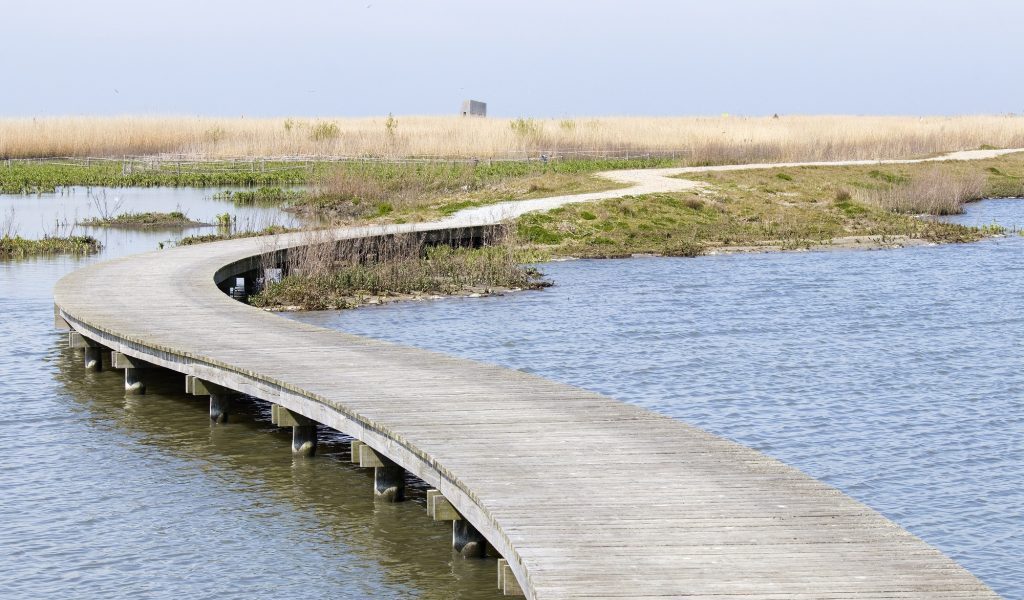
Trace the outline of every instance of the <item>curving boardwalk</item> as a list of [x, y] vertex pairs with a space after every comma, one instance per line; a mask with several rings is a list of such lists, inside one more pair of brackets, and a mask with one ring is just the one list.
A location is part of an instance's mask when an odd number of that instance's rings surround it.
[[[81, 335], [118, 352], [277, 404], [357, 438], [437, 489], [501, 554], [529, 598], [682, 598], [815, 599], [993, 598], [998, 596], [952, 560], [862, 504], [792, 468], [752, 450], [679, 422], [590, 392], [515, 371], [305, 325], [235, 302], [215, 285], [255, 266], [251, 258], [267, 251], [304, 244], [304, 235], [295, 234], [175, 248], [109, 261], [75, 271], [58, 282], [54, 293], [57, 313]], [[659, 169], [605, 174], [634, 187], [608, 192], [511, 203], [467, 211], [437, 223], [337, 230], [337, 238], [356, 238], [395, 233], [432, 232], [497, 222], [511, 216], [573, 202], [693, 187], [696, 183], [665, 177], [699, 169]], [[1007, 150], [955, 154], [960, 159], [989, 157]]]

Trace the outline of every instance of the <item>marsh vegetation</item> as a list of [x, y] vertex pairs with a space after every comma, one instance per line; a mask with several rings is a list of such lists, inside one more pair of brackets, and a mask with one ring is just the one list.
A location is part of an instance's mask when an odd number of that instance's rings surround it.
[[[0, 118], [0, 159], [65, 156], [107, 156], [176, 154], [193, 158], [350, 157], [406, 158], [410, 157], [473, 158], [485, 159], [547, 155], [572, 157], [623, 156], [650, 153], [678, 158], [689, 164], [704, 164], [916, 157], [942, 152], [983, 147], [1024, 147], [1024, 117], [1010, 116], [914, 117], [841, 116], [723, 117], [613, 117], [568, 119], [420, 117], [390, 115], [370, 118], [266, 118], [108, 117]], [[209, 181], [188, 185], [212, 185]]]
[[24, 258], [33, 256], [58, 254], [85, 255], [97, 252], [101, 249], [101, 244], [95, 237], [78, 235], [59, 237], [44, 237], [40, 239], [26, 239], [16, 235], [12, 236], [0, 236], [0, 258]]
[[932, 242], [964, 242], [1001, 232], [1001, 228], [972, 228], [914, 216], [921, 213], [940, 214], [959, 212], [964, 202], [983, 197], [1024, 197], [1024, 154], [983, 161], [957, 161], [927, 164], [872, 166], [808, 167], [698, 173], [680, 176], [705, 183], [704, 188], [685, 192], [626, 197], [587, 204], [568, 205], [545, 213], [525, 215], [518, 220], [518, 232], [524, 243], [552, 254], [582, 257], [610, 257], [649, 254], [692, 256], [709, 252], [775, 249], [798, 249], [826, 245], [877, 246], [900, 245], [916, 239]]
[[494, 238], [484, 247], [469, 247], [445, 243], [429, 244], [419, 236], [384, 236], [336, 242], [327, 231], [309, 232], [303, 246], [289, 251], [286, 269], [288, 275], [278, 282], [271, 282], [257, 295], [249, 299], [253, 305], [274, 309], [284, 308], [313, 310], [351, 308], [361, 305], [437, 295], [487, 295], [515, 290], [544, 288], [550, 284], [536, 268], [523, 265], [541, 258], [536, 252], [527, 251], [505, 235]]
[[172, 211], [170, 212], [125, 212], [105, 217], [93, 217], [79, 221], [78, 225], [92, 227], [148, 228], [183, 228], [207, 225], [193, 220], [181, 211]]

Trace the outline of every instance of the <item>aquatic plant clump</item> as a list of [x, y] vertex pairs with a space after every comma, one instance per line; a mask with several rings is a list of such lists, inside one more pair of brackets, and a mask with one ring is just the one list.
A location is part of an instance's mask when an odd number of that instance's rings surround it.
[[551, 285], [534, 266], [522, 266], [524, 262], [537, 260], [540, 256], [505, 244], [479, 248], [453, 247], [445, 245], [423, 247], [390, 239], [369, 248], [363, 247], [336, 257], [326, 254], [314, 244], [289, 261], [289, 275], [278, 282], [269, 284], [262, 292], [250, 299], [251, 304], [262, 307], [289, 307], [313, 310], [354, 307], [366, 303], [369, 298], [392, 298], [428, 294], [432, 295], [487, 294], [499, 291], [543, 288]]
[[68, 254], [73, 255], [85, 255], [97, 252], [102, 248], [102, 244], [95, 238], [88, 236], [46, 237], [39, 239], [24, 239], [19, 236], [9, 237], [0, 237], [0, 258], [22, 258], [41, 255]]
[[182, 211], [165, 212], [127, 212], [108, 217], [94, 217], [78, 222], [80, 226], [99, 227], [142, 228], [169, 227], [186, 227], [204, 225], [204, 223], [198, 222], [189, 218]]

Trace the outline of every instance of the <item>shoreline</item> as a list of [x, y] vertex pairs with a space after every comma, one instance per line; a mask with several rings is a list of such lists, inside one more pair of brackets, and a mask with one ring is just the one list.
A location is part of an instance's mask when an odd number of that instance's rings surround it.
[[[834, 239], [827, 243], [817, 243], [802, 247], [794, 248], [781, 245], [742, 245], [717, 247], [697, 256], [682, 256], [666, 254], [645, 254], [641, 253], [618, 256], [592, 257], [554, 256], [544, 262], [569, 262], [583, 260], [622, 260], [652, 258], [692, 258], [754, 254], [875, 251], [896, 250], [907, 248], [939, 246], [976, 243], [986, 239], [1005, 237], [1005, 234], [990, 234], [971, 242], [939, 242], [907, 236], [893, 236], [883, 241], [884, 236], [848, 236]], [[321, 309], [307, 309], [297, 305], [277, 305], [259, 308], [264, 311], [274, 313], [288, 313], [333, 312], [402, 303], [446, 300], [451, 299], [472, 299], [500, 297], [521, 292], [542, 291], [548, 286], [525, 288], [512, 288], [476, 286], [450, 294], [428, 293], [396, 294], [369, 294], [364, 297], [352, 297], [352, 305]]]

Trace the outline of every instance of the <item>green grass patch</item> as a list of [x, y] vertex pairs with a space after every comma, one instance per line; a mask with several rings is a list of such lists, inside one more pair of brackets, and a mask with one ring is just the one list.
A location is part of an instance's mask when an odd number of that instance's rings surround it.
[[124, 172], [120, 162], [98, 161], [88, 165], [13, 161], [8, 165], [0, 163], [0, 193], [38, 193], [53, 192], [57, 187], [76, 186], [142, 187], [166, 186], [179, 187], [199, 187], [232, 186], [243, 187], [291, 185], [307, 183], [324, 170], [324, 165], [284, 162], [267, 162], [260, 167], [249, 170], [239, 169], [226, 169], [223, 163], [214, 162], [190, 165], [184, 170], [172, 163], [163, 163], [151, 169]]
[[80, 226], [99, 227], [130, 228], [179, 228], [203, 225], [203, 223], [192, 220], [179, 210], [170, 212], [126, 212], [110, 217], [94, 217], [78, 222]]
[[213, 199], [231, 201], [237, 206], [276, 206], [299, 200], [305, 196], [306, 192], [295, 190], [286, 190], [279, 187], [268, 187], [264, 186], [251, 190], [234, 191], [230, 190], [219, 192], [213, 195]]
[[24, 239], [19, 236], [11, 237], [0, 237], [0, 258], [22, 258], [43, 255], [53, 255], [60, 254], [83, 255], [91, 254], [100, 250], [102, 246], [98, 240], [90, 236], [46, 237], [39, 239]]
[[259, 230], [228, 233], [223, 232], [211, 234], [188, 236], [183, 238], [176, 244], [185, 246], [211, 242], [268, 235], [273, 235], [298, 231], [298, 229], [274, 225]]
[[1024, 194], [1024, 153], [983, 161], [958, 161], [903, 165], [885, 172], [874, 166], [802, 167], [787, 172], [788, 179], [771, 170], [725, 171], [681, 175], [708, 184], [705, 190], [618, 198], [594, 203], [566, 205], [557, 212], [524, 215], [516, 221], [521, 241], [553, 255], [585, 257], [614, 257], [644, 254], [691, 256], [721, 249], [794, 249], [833, 244], [838, 240], [870, 237], [883, 243], [909, 238], [941, 242], [968, 242], [1000, 231], [994, 229], [966, 227], [897, 213], [862, 199], [860, 190], [898, 190], [912, 182], [935, 179], [934, 168], [946, 170], [954, 180], [977, 179], [970, 174], [984, 173], [983, 197], [1018, 197]]

